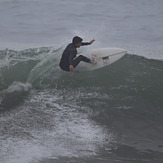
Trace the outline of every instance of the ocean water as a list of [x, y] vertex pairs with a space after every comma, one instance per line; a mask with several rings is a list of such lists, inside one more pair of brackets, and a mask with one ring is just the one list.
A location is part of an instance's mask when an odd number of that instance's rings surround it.
[[[163, 20], [163, 0], [103, 0], [99, 1], [95, 0], [80, 1], [70, 0], [0, 0], [0, 47], [0, 163], [148, 163], [163, 163], [163, 157], [163, 45]], [[72, 38], [77, 35], [81, 37], [86, 41], [96, 40], [92, 45], [78, 49], [79, 53], [92, 49], [107, 47], [116, 47], [125, 49], [129, 52], [124, 57], [117, 62], [104, 68], [89, 72], [69, 73], [61, 71], [58, 65], [60, 59], [63, 51], [67, 44], [71, 42]]]

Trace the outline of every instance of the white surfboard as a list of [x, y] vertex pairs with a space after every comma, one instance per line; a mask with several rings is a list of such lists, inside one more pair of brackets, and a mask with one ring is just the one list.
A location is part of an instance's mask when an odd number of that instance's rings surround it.
[[80, 62], [78, 66], [75, 69], [75, 70], [80, 71], [91, 71], [97, 69], [102, 68], [111, 64], [117, 61], [124, 56], [127, 52], [126, 50], [119, 48], [99, 48], [101, 49], [97, 49], [86, 53], [84, 54], [85, 53], [80, 54], [86, 56], [89, 58], [91, 58], [94, 63], [94, 64], [87, 63], [83, 62]]

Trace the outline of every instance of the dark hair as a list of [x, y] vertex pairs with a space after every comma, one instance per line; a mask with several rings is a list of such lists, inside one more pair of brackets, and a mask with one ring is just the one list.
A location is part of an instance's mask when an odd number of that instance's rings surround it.
[[83, 39], [77, 36], [75, 36], [72, 41], [74, 43], [72, 44], [77, 44], [83, 41]]

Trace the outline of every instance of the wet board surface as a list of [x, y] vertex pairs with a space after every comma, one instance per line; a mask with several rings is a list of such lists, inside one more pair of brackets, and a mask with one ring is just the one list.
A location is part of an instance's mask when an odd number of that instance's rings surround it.
[[109, 65], [117, 61], [124, 56], [127, 52], [126, 50], [119, 48], [101, 48], [99, 49], [93, 50], [86, 53], [82, 53], [79, 55], [83, 55], [88, 57], [95, 63], [93, 64], [86, 63], [84, 62], [80, 62], [78, 66], [75, 69], [78, 71], [90, 71], [98, 69]]

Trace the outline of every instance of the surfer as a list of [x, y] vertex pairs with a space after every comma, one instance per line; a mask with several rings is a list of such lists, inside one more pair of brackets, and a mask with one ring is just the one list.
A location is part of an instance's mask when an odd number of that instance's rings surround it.
[[88, 58], [82, 55], [80, 55], [77, 57], [76, 58], [77, 53], [77, 49], [75, 48], [79, 48], [81, 46], [89, 45], [93, 43], [96, 40], [92, 40], [89, 42], [83, 42], [82, 43], [83, 39], [77, 36], [75, 36], [72, 41], [73, 42], [69, 44], [64, 51], [61, 58], [60, 63], [60, 65], [59, 63], [61, 69], [65, 71], [68, 71], [73, 72], [75, 67], [81, 62], [79, 61], [85, 61], [83, 62], [91, 63], [91, 60]]

